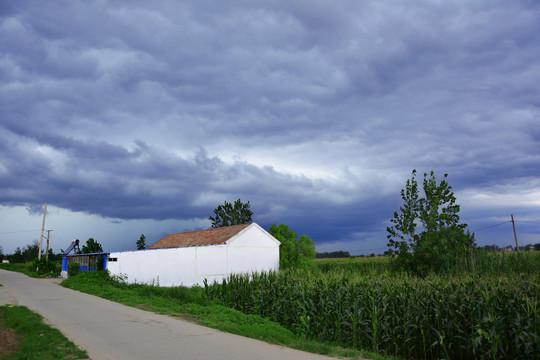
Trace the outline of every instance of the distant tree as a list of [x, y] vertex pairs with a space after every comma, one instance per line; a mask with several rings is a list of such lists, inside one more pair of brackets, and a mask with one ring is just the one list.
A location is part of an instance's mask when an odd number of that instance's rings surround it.
[[[444, 272], [463, 264], [470, 259], [470, 251], [476, 246], [473, 234], [464, 231], [467, 225], [459, 223], [459, 216], [460, 206], [456, 204], [456, 199], [451, 187], [445, 179], [448, 175], [444, 174], [444, 178], [438, 185], [433, 170], [430, 174], [424, 173], [423, 189], [424, 197], [420, 197], [418, 184], [415, 178], [417, 170], [413, 170], [411, 179], [406, 181], [406, 186], [401, 192], [403, 203], [399, 212], [394, 213], [391, 227], [387, 227], [388, 249], [385, 254], [391, 256], [391, 264], [398, 269], [408, 271], [422, 276], [430, 272]], [[416, 232], [417, 225], [421, 227], [422, 231]]]
[[482, 248], [487, 252], [497, 252], [501, 251], [501, 248], [498, 246], [494, 244], [490, 245], [484, 245]]
[[315, 266], [314, 261], [316, 255], [314, 241], [304, 234], [299, 239], [297, 233], [289, 229], [288, 225], [282, 224], [278, 226], [273, 223], [269, 231], [270, 234], [280, 241], [280, 269], [295, 268], [310, 268]]
[[27, 245], [23, 248], [22, 253], [22, 262], [30, 262], [37, 258], [39, 253], [39, 243], [37, 240], [30, 244]]
[[31, 262], [38, 257], [39, 249], [39, 244], [36, 240], [32, 244], [28, 244], [22, 249], [19, 247], [17, 247], [14, 253], [10, 255], [4, 255], [4, 257], [8, 259], [11, 263], [20, 263]]
[[143, 250], [147, 248], [147, 246], [145, 240], [145, 236], [146, 235], [142, 234], [137, 242], [136, 241], [137, 250]]
[[52, 250], [54, 249], [49, 249], [49, 255], [48, 257], [49, 261], [58, 261], [62, 259], [62, 255], [63, 253], [62, 249], [59, 253], [56, 253]]
[[217, 228], [235, 225], [244, 224], [252, 222], [252, 217], [253, 213], [250, 209], [250, 205], [249, 200], [246, 204], [242, 203], [240, 199], [238, 199], [232, 204], [225, 201], [224, 205], [219, 205], [214, 211], [214, 217], [210, 216], [209, 218], [212, 222], [212, 228]]
[[0, 244], [0, 260], [1, 262], [4, 258], [4, 255], [2, 246]]
[[328, 252], [316, 253], [316, 258], [346, 258], [350, 257], [350, 253], [347, 251], [335, 251], [331, 252]]
[[86, 253], [102, 253], [103, 251], [101, 244], [92, 238], [89, 238], [86, 243], [81, 249], [81, 253], [85, 254]]
[[10, 262], [15, 263], [20, 263], [24, 262], [22, 255], [22, 251], [20, 247], [17, 247], [14, 253], [11, 255], [9, 257]]

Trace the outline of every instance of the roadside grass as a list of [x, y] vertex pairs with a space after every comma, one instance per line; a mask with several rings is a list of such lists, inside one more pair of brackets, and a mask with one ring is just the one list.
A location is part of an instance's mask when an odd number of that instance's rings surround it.
[[2, 326], [16, 331], [20, 337], [20, 344], [18, 350], [0, 356], [0, 359], [38, 359], [42, 360], [53, 359], [88, 359], [87, 351], [81, 350], [58, 330], [44, 323], [42, 317], [38, 314], [31, 311], [27, 307], [19, 306], [5, 305], [0, 307], [0, 316], [2, 320]]
[[[55, 262], [51, 261], [47, 262], [43, 259], [39, 262], [36, 258], [33, 262], [21, 263], [0, 263], [0, 269], [17, 272], [23, 273], [28, 276], [36, 278], [39, 277], [58, 277], [60, 273], [61, 264], [59, 262]], [[37, 264], [42, 266], [42, 271], [37, 273], [36, 269]]]
[[31, 277], [38, 277], [38, 275], [35, 271], [31, 271], [29, 268], [30, 263], [1, 263], [0, 265], [0, 269], [5, 270], [23, 273]]
[[381, 360], [397, 359], [371, 352], [367, 352], [350, 349], [345, 349], [333, 344], [324, 343], [304, 338], [301, 334], [296, 334], [277, 323], [257, 315], [249, 315], [237, 310], [207, 300], [203, 289], [199, 287], [188, 288], [184, 287], [161, 287], [153, 285], [133, 284], [127, 284], [120, 278], [111, 276], [105, 271], [92, 271], [78, 274], [63, 281], [60, 285], [76, 290], [105, 298], [113, 301], [145, 310], [178, 317], [209, 327], [223, 331], [263, 341], [296, 349], [334, 357], [351, 359], [366, 358]]

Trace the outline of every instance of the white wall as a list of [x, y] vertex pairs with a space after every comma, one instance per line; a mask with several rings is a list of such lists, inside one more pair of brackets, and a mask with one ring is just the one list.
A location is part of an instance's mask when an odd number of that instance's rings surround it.
[[259, 272], [271, 270], [279, 271], [279, 242], [256, 224], [254, 224], [227, 241], [228, 249], [228, 267], [229, 273], [244, 273]]
[[108, 258], [116, 258], [118, 261], [107, 261], [107, 269], [114, 275], [126, 274], [128, 282], [146, 283], [164, 286], [192, 286], [197, 284], [202, 286], [205, 278], [211, 283], [215, 281], [220, 282], [231, 273], [246, 273], [279, 270], [279, 242], [256, 224], [253, 224], [222, 245], [202, 246], [183, 248], [155, 249], [136, 251], [111, 253]]

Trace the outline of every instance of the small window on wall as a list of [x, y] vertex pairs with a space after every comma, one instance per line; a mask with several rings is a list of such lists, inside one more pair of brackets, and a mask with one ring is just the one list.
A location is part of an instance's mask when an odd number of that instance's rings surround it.
[[109, 256], [108, 261], [113, 262], [117, 262], [117, 258], [110, 257]]

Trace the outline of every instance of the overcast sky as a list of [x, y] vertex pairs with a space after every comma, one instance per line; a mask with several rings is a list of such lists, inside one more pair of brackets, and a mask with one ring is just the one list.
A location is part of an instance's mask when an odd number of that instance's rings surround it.
[[445, 172], [461, 206], [461, 219], [475, 233], [479, 244], [515, 245], [510, 215], [514, 214], [520, 243], [540, 243], [540, 2], [534, 0], [394, 1], [40, 1], [0, 1], [0, 245], [6, 254], [39, 239], [44, 203], [49, 203], [45, 229], [52, 229], [52, 249], [66, 248], [72, 240], [94, 237], [106, 251], [131, 250], [142, 232], [151, 244], [169, 233], [209, 228], [213, 209], [225, 201], [250, 201], [254, 221], [267, 229], [272, 223], [283, 224], [314, 239], [318, 251], [347, 250], [354, 254], [382, 253], [386, 247], [386, 226], [401, 204], [400, 191], [414, 168], [421, 174], [433, 169], [440, 180]]

